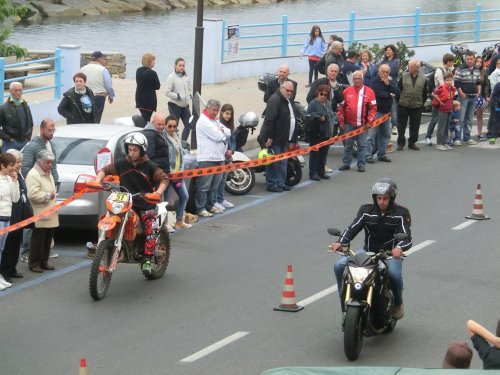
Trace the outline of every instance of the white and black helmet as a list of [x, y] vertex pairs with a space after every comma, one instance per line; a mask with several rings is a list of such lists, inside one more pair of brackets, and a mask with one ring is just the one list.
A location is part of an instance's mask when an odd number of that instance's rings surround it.
[[124, 140], [125, 147], [128, 148], [128, 145], [134, 145], [139, 146], [139, 147], [141, 151], [141, 155], [145, 155], [148, 145], [148, 143], [146, 138], [143, 133], [138, 132], [134, 132], [127, 135], [127, 136]]
[[239, 117], [238, 121], [241, 126], [246, 127], [257, 127], [259, 122], [259, 118], [255, 112], [250, 111]]
[[372, 187], [372, 196], [375, 204], [376, 202], [376, 195], [388, 195], [390, 198], [390, 204], [393, 204], [397, 195], [397, 185], [392, 179], [388, 178], [381, 178], [375, 182], [375, 183]]

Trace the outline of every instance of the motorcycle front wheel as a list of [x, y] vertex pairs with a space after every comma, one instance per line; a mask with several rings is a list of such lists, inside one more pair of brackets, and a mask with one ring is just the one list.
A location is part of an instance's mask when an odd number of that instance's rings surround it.
[[362, 316], [363, 310], [359, 308], [348, 307], [346, 314], [344, 328], [344, 351], [347, 358], [352, 361], [356, 360], [358, 358], [361, 351], [364, 339], [362, 323]]
[[249, 168], [243, 168], [232, 171], [228, 172], [228, 173], [225, 185], [225, 190], [229, 193], [233, 195], [244, 195], [248, 193], [253, 187], [255, 183], [255, 175], [253, 170]]
[[114, 247], [114, 241], [109, 239], [102, 241], [98, 244], [94, 258], [90, 269], [89, 288], [91, 297], [95, 300], [101, 300], [106, 294], [110, 285], [112, 273], [108, 272], [108, 269], [111, 263]]
[[296, 185], [301, 181], [302, 177], [302, 167], [299, 161], [295, 159], [291, 158], [289, 160], [288, 158], [287, 169], [287, 174], [285, 183], [286, 185], [291, 187]]
[[170, 241], [169, 237], [168, 232], [160, 232], [156, 242], [155, 255], [155, 261], [153, 262], [152, 269], [150, 273], [144, 272], [143, 273], [146, 278], [150, 280], [160, 279], [164, 274], [169, 263], [170, 253]]

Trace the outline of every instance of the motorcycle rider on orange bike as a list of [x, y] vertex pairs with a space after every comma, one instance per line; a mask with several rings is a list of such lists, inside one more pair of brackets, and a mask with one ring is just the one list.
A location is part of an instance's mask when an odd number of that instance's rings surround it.
[[[98, 172], [96, 182], [100, 183], [106, 175], [118, 175], [120, 179], [120, 185], [127, 189], [131, 194], [142, 193], [151, 193], [156, 195], [161, 199], [163, 193], [167, 188], [169, 181], [167, 176], [159, 166], [150, 160], [146, 154], [147, 146], [147, 138], [141, 133], [135, 132], [128, 134], [124, 140], [127, 156], [108, 165]], [[144, 247], [144, 260], [141, 266], [142, 272], [151, 272], [152, 264], [150, 259], [153, 256], [156, 243], [156, 239], [154, 235], [157, 223], [155, 205], [147, 202], [139, 196], [135, 196], [133, 202], [133, 209], [138, 215], [144, 227], [145, 240]]]

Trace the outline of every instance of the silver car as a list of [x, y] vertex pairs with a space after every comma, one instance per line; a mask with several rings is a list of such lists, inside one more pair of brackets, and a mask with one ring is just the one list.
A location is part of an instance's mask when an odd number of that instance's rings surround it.
[[[129, 126], [94, 124], [82, 124], [80, 125], [59, 126], [53, 140], [57, 155], [57, 168], [59, 176], [58, 203], [64, 200], [85, 188], [85, 182], [95, 178], [94, 164], [97, 152], [105, 146], [113, 153], [113, 160], [125, 157], [125, 151], [123, 140], [128, 133], [139, 131], [143, 129]], [[96, 229], [99, 217], [105, 212], [105, 192], [88, 193], [59, 210], [60, 227], [65, 228]]]

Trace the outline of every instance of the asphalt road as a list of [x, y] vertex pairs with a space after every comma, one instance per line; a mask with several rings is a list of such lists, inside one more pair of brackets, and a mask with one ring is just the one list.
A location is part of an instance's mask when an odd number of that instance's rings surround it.
[[[325, 232], [328, 227], [344, 227], [350, 223], [361, 203], [369, 202], [371, 185], [378, 177], [393, 177], [399, 185], [398, 201], [410, 208], [415, 252], [409, 255], [404, 265], [406, 315], [392, 334], [366, 339], [357, 366], [440, 367], [447, 345], [454, 340], [468, 340], [465, 321], [472, 318], [493, 329], [498, 318], [499, 259], [498, 254], [498, 221], [500, 217], [500, 178], [498, 166], [498, 147], [461, 147], [449, 152], [440, 152], [423, 145], [420, 152], [410, 151], [396, 152], [391, 155], [393, 162], [368, 165], [365, 173], [335, 171], [329, 181], [310, 182], [305, 169], [303, 182], [293, 191], [279, 194], [265, 192], [262, 174], [249, 196], [229, 197], [237, 206], [223, 214], [201, 221], [195, 228], [172, 235], [172, 258], [165, 277], [156, 281], [145, 281], [136, 265], [121, 265], [114, 275], [108, 295], [103, 301], [93, 302], [88, 293], [89, 262], [83, 256], [88, 233], [70, 232], [59, 236], [56, 248], [62, 255], [53, 262], [58, 271], [35, 277], [21, 265], [21, 270], [29, 277], [7, 293], [0, 294], [0, 374], [66, 374], [78, 371], [80, 357], [86, 357], [90, 374], [258, 374], [267, 369], [284, 366], [352, 366], [344, 356], [338, 296], [335, 290], [332, 266], [338, 256], [327, 253], [327, 245], [335, 239]], [[293, 265], [297, 301], [307, 304], [299, 313], [275, 312], [272, 307], [280, 304], [287, 264]], [[475, 221], [461, 229], [452, 229], [467, 221], [464, 217], [471, 213], [477, 183], [482, 185], [484, 207], [491, 220]], [[341, 151], [337, 148], [330, 151], [329, 166], [339, 167]], [[481, 368], [480, 360], [475, 355], [472, 367]], [[352, 245], [360, 247], [361, 237]]]

